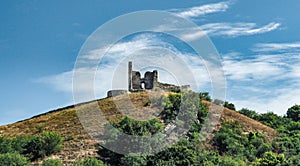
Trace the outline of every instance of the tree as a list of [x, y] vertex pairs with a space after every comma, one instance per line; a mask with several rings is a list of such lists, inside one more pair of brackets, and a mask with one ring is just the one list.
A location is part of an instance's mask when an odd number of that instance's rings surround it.
[[257, 112], [256, 114], [256, 112], [246, 108], [242, 108], [242, 109], [238, 111], [240, 113], [250, 118], [255, 119], [259, 116]]
[[42, 158], [46, 156], [45, 154], [44, 147], [44, 143], [41, 137], [36, 136], [32, 136], [26, 145], [25, 148], [24, 154], [29, 157], [32, 161], [39, 159], [37, 158]]
[[287, 117], [292, 119], [292, 120], [297, 122], [300, 121], [300, 105], [295, 105], [293, 106], [287, 110]]
[[83, 161], [77, 162], [73, 165], [75, 166], [105, 166], [105, 165], [102, 161], [95, 158], [88, 158], [84, 160]]
[[122, 165], [129, 166], [143, 166], [147, 165], [147, 156], [144, 156], [140, 154], [128, 154], [121, 158], [121, 161]]
[[283, 165], [285, 163], [285, 159], [284, 154], [278, 154], [280, 155], [275, 154], [272, 152], [268, 152], [264, 153], [263, 157], [256, 160], [253, 164], [253, 165], [260, 166], [272, 166]]
[[200, 92], [199, 95], [200, 100], [212, 101], [211, 97], [210, 97], [208, 92]]
[[223, 106], [229, 109], [234, 110], [235, 110], [235, 105], [232, 103], [230, 103], [226, 101], [225, 102]]
[[44, 158], [44, 157], [52, 154], [57, 152], [61, 150], [62, 146], [62, 139], [60, 135], [55, 132], [45, 132], [40, 136], [34, 135], [29, 137], [28, 140], [24, 146], [24, 150], [23, 154], [27, 155], [31, 160], [35, 160], [40, 158]]
[[12, 147], [11, 142], [9, 139], [2, 137], [0, 137], [0, 154], [4, 153], [8, 153], [13, 151]]
[[59, 152], [62, 148], [62, 142], [63, 142], [61, 137], [58, 133], [54, 132], [43, 132], [42, 134], [42, 138], [44, 143], [44, 147], [45, 153], [47, 156], [51, 154]]
[[276, 114], [272, 112], [267, 112], [269, 113], [264, 113], [257, 117], [256, 120], [260, 121], [262, 123], [275, 129], [276, 129], [285, 124], [284, 122], [285, 122], [284, 118], [279, 116]]
[[29, 163], [26, 158], [20, 155], [21, 154], [13, 153], [7, 153], [3, 154], [0, 154], [0, 166], [28, 166], [29, 164]]

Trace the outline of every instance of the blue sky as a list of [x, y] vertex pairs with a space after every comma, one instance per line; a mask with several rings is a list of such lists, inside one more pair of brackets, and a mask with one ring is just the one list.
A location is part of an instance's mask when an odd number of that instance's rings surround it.
[[[227, 82], [227, 99], [235, 104], [237, 108], [246, 107], [261, 112], [272, 111], [281, 115], [285, 113], [287, 108], [297, 103], [300, 104], [300, 40], [298, 10], [300, 6], [300, 2], [295, 0], [284, 1], [280, 0], [246, 1], [242, 0], [226, 1], [201, 1], [196, 0], [182, 1], [172, 1], [168, 0], [160, 1], [112, 1], [96, 0], [87, 2], [78, 0], [70, 1], [60, 1], [56, 0], [48, 1], [29, 0], [25, 1], [18, 0], [14, 1], [2, 0], [0, 7], [0, 19], [1, 23], [0, 30], [0, 74], [1, 78], [0, 85], [0, 124], [11, 123], [56, 108], [73, 104], [72, 90], [72, 72], [79, 50], [88, 37], [102, 24], [118, 16], [131, 12], [143, 10], [159, 10], [168, 11], [193, 21], [210, 36], [211, 40], [220, 54]], [[200, 36], [196, 29], [184, 37], [190, 41]]]

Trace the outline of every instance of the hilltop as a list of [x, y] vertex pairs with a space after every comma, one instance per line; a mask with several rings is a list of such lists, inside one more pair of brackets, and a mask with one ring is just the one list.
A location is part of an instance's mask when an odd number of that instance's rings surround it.
[[[20, 135], [28, 135], [37, 134], [43, 131], [54, 131], [62, 135], [64, 141], [63, 145], [64, 147], [62, 151], [50, 157], [51, 158], [59, 159], [63, 161], [63, 163], [68, 164], [72, 163], [76, 160], [91, 157], [97, 157], [97, 142], [90, 137], [85, 131], [80, 122], [77, 116], [76, 109], [80, 108], [80, 110], [92, 110], [101, 107], [101, 110], [105, 117], [110, 121], [116, 121], [126, 115], [133, 117], [138, 120], [144, 120], [153, 117], [158, 110], [151, 108], [148, 103], [149, 99], [148, 92], [137, 92], [129, 94], [129, 96], [134, 107], [128, 107], [118, 110], [115, 103], [123, 104], [127, 102], [125, 95], [116, 96], [112, 98], [105, 98], [85, 103], [80, 104], [76, 106], [70, 106], [50, 111], [46, 113], [38, 115], [28, 119], [4, 126], [0, 126], [0, 136], [9, 137], [14, 137]], [[270, 141], [277, 135], [275, 130], [261, 123], [229, 109], [218, 106], [214, 113], [221, 113], [221, 121], [238, 122], [242, 125], [245, 133], [253, 131], [254, 132], [260, 132], [266, 135]], [[205, 101], [201, 101], [208, 107], [210, 107], [212, 103]], [[215, 127], [216, 132], [221, 126], [221, 122], [216, 129]], [[159, 97], [154, 95], [154, 98]], [[169, 95], [167, 93], [163, 95]]]

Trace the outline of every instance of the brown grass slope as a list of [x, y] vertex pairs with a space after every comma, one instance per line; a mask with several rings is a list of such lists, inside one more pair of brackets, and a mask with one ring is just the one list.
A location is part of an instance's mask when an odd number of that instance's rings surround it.
[[[76, 111], [78, 109], [82, 111], [95, 110], [100, 107], [103, 114], [109, 121], [120, 119], [124, 114], [139, 120], [144, 120], [153, 117], [153, 114], [158, 111], [146, 104], [149, 100], [148, 92], [140, 92], [138, 93], [133, 93], [129, 95], [132, 105], [126, 107], [122, 107], [127, 104], [129, 98], [123, 96], [119, 96], [112, 98], [106, 98], [95, 101], [85, 103], [75, 106], [77, 107], [71, 106], [67, 107], [36, 116], [32, 118], [4, 126], [0, 126], [0, 136], [13, 137], [20, 135], [25, 135], [38, 134], [42, 131], [55, 131], [62, 135], [64, 139], [64, 148], [60, 153], [50, 156], [50, 158], [56, 158], [62, 160], [64, 164], [68, 165], [77, 160], [90, 157], [97, 157], [97, 142], [88, 135], [82, 126]], [[225, 121], [237, 121], [244, 126], [245, 132], [254, 131], [262, 132], [272, 139], [276, 136], [275, 130], [236, 112], [222, 107], [218, 107], [217, 112], [221, 113], [221, 119]], [[206, 101], [202, 102], [209, 107], [210, 103]], [[153, 98], [158, 97], [154, 95], [150, 97]], [[121, 104], [122, 109], [116, 109], [119, 108]]]

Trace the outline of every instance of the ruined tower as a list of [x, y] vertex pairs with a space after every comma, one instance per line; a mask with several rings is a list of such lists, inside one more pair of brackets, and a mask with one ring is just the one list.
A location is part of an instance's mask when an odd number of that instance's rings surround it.
[[139, 71], [133, 71], [132, 68], [132, 63], [133, 62], [129, 61], [128, 66], [128, 90], [131, 91], [147, 90], [151, 90], [152, 89], [157, 85], [158, 77], [158, 73], [156, 70], [152, 71], [153, 72], [148, 71], [145, 73], [144, 78], [141, 78], [141, 75]]

